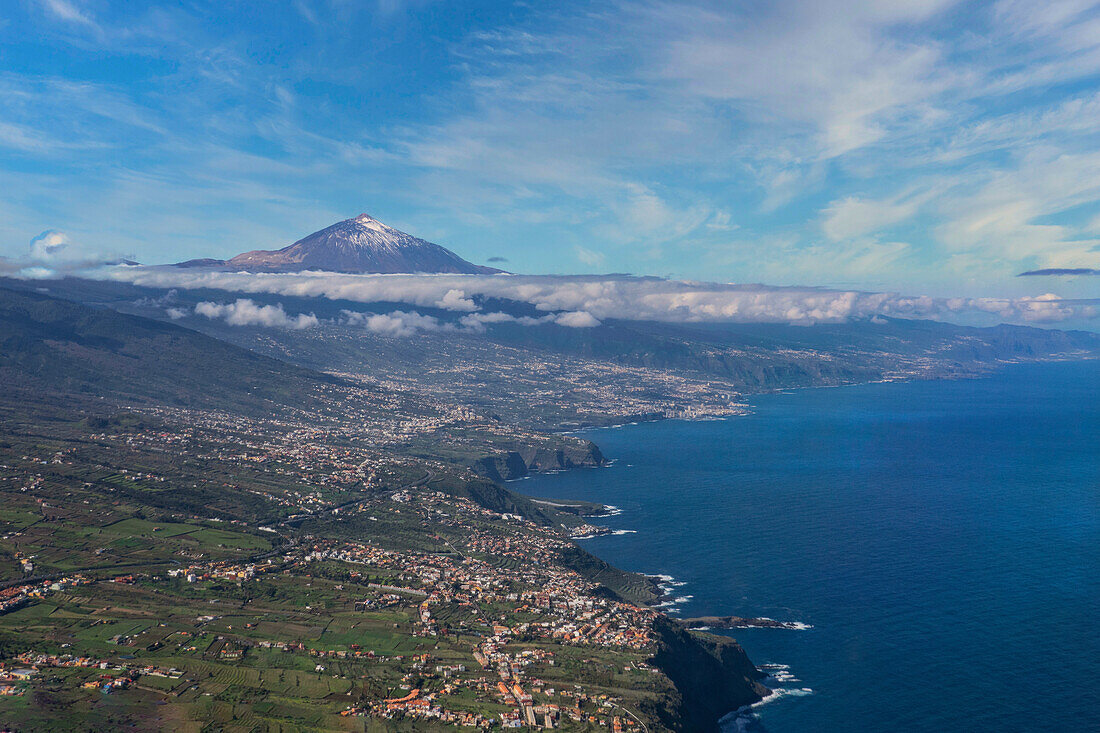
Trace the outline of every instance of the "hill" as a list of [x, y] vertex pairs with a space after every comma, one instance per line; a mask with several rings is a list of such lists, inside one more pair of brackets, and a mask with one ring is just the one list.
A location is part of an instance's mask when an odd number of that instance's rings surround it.
[[0, 288], [0, 377], [9, 388], [31, 389], [37, 394], [75, 393], [142, 403], [162, 403], [176, 406], [238, 410], [250, 414], [271, 411], [272, 405], [301, 405], [317, 386], [339, 382], [335, 378], [273, 359], [179, 326], [104, 309], [98, 309], [36, 293]]

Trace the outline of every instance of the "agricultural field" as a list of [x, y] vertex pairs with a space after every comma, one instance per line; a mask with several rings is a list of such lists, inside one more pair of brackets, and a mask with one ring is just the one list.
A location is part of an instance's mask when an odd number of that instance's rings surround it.
[[[17, 638], [36, 653], [92, 658], [137, 669], [171, 670], [171, 676], [143, 674], [127, 688], [109, 693], [81, 687], [104, 674], [99, 668], [44, 668], [26, 696], [0, 698], [0, 719], [17, 730], [104, 730], [120, 726], [138, 730], [408, 730], [398, 719], [381, 724], [366, 717], [341, 717], [340, 712], [383, 699], [401, 698], [412, 689], [443, 688], [436, 666], [461, 667], [468, 671], [447, 680], [464, 682], [436, 699], [449, 709], [494, 717], [512, 709], [484, 694], [488, 678], [472, 653], [485, 628], [472, 618], [466, 627], [436, 638], [416, 634], [418, 597], [411, 595], [380, 611], [355, 611], [355, 603], [392, 595], [368, 586], [293, 573], [273, 576], [244, 586], [217, 581], [191, 583], [155, 574], [131, 583], [99, 582], [54, 594], [48, 600], [0, 616], [0, 639]], [[547, 702], [572, 702], [576, 680], [585, 680], [585, 696], [611, 695], [637, 697], [639, 690], [655, 688], [653, 671], [632, 666], [644, 662], [644, 655], [533, 643], [523, 647], [550, 652], [552, 663], [540, 663], [526, 673], [544, 681], [541, 687], [571, 695], [539, 694]], [[470, 617], [468, 609], [449, 606], [437, 611], [442, 623]], [[490, 615], [505, 609], [485, 607], [478, 610]], [[514, 622], [531, 614], [515, 613], [508, 620]]]

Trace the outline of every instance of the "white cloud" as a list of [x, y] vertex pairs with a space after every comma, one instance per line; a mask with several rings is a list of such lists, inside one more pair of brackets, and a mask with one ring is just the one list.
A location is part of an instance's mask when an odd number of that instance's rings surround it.
[[50, 260], [60, 255], [70, 244], [69, 237], [62, 232], [54, 230], [47, 230], [31, 240], [30, 245], [30, 257], [35, 260]]
[[465, 297], [465, 293], [461, 290], [457, 289], [450, 289], [444, 295], [436, 304], [440, 308], [453, 311], [473, 311], [478, 309], [473, 300]]
[[0, 146], [22, 153], [37, 155], [46, 155], [74, 147], [72, 143], [63, 141], [45, 134], [28, 126], [7, 122], [0, 121]]
[[601, 322], [589, 313], [584, 311], [569, 311], [556, 316], [553, 321], [559, 325], [574, 328], [591, 328], [601, 325]]
[[554, 323], [561, 326], [572, 328], [589, 328], [601, 325], [600, 321], [587, 312], [579, 311], [567, 311], [565, 312], [548, 314], [538, 318], [527, 316], [518, 317], [502, 312], [476, 313], [465, 316], [460, 320], [460, 325], [467, 330], [477, 332], [484, 331], [485, 324], [502, 323], [515, 323], [526, 326], [531, 326], [548, 323]]
[[234, 303], [222, 304], [206, 301], [195, 304], [195, 313], [211, 319], [223, 319], [231, 326], [260, 326], [286, 328], [298, 330], [317, 326], [319, 322], [314, 314], [300, 314], [291, 317], [285, 312], [282, 305], [259, 305], [250, 299], [237, 299]]
[[997, 171], [962, 183], [937, 202], [943, 219], [935, 232], [945, 247], [954, 252], [997, 258], [1012, 262], [1025, 262], [1044, 267], [1067, 266], [1100, 267], [1100, 241], [1085, 228], [1080, 231], [1064, 223], [1054, 223], [1052, 217], [1096, 200], [1100, 195], [1100, 153], [1065, 154], [1057, 150], [1041, 148], [1024, 153], [1015, 169]]
[[459, 318], [457, 329], [454, 324], [443, 322], [436, 318], [413, 311], [395, 311], [384, 314], [363, 313], [343, 311], [343, 322], [348, 325], [361, 326], [374, 333], [391, 337], [409, 337], [421, 331], [462, 331], [476, 333], [484, 332], [486, 324], [509, 323], [531, 326], [546, 323], [552, 323], [571, 328], [589, 328], [601, 325], [599, 321], [586, 312], [567, 312], [551, 314], [538, 318], [528, 317], [518, 317], [502, 312], [472, 313]]
[[1055, 323], [1073, 318], [1095, 318], [1100, 316], [1100, 311], [1094, 303], [1078, 303], [1066, 300], [1055, 294], [1049, 293], [1038, 296], [1009, 299], [953, 299], [948, 302], [948, 308], [956, 311], [975, 310], [994, 314], [1006, 319], [1023, 321], [1030, 323]]
[[447, 330], [451, 326], [442, 323], [435, 317], [424, 315], [416, 312], [396, 311], [386, 314], [375, 314], [344, 311], [344, 322], [349, 325], [356, 326], [361, 326], [374, 333], [390, 337], [407, 337], [413, 335], [419, 331], [432, 331]]
[[537, 318], [526, 316], [518, 317], [502, 312], [491, 312], [489, 313], [474, 313], [464, 316], [460, 320], [460, 325], [467, 330], [475, 332], [483, 332], [485, 324], [506, 323], [516, 323], [527, 326], [541, 324], [553, 319], [553, 314]]
[[99, 32], [100, 29], [93, 19], [82, 10], [74, 3], [67, 0], [41, 0], [41, 4], [54, 16], [59, 19], [67, 22], [79, 25], [83, 25], [93, 29]]
[[[1051, 315], [1093, 317], [1094, 312], [1046, 294], [1040, 302], [1032, 298], [939, 298], [847, 290], [710, 283], [692, 281], [604, 276], [565, 277], [498, 275], [354, 275], [330, 273], [264, 274], [189, 271], [172, 268], [131, 267], [114, 269], [111, 278], [153, 287], [212, 288], [236, 292], [349, 300], [362, 303], [397, 302], [432, 308], [451, 290], [527, 303], [570, 326], [585, 327], [606, 319], [649, 320], [672, 322], [720, 321], [797, 323], [836, 322], [879, 315], [907, 318], [942, 318], [977, 313], [995, 313], [1010, 321], [1051, 320]], [[398, 331], [447, 327], [435, 319], [415, 313], [398, 312], [376, 322], [375, 329]], [[500, 316], [471, 314], [464, 326]], [[888, 256], [892, 245], [883, 244], [887, 255], [876, 251], [875, 257]]]
[[678, 239], [701, 227], [714, 214], [709, 207], [696, 205], [682, 208], [673, 206], [649, 187], [636, 183], [625, 183], [620, 197], [611, 201], [609, 205], [617, 216], [615, 221], [600, 228], [600, 233], [610, 240], [627, 242], [640, 241], [654, 243]]
[[32, 280], [41, 280], [54, 279], [59, 277], [59, 273], [52, 269], [43, 267], [32, 266], [14, 270], [11, 274], [15, 277]]
[[76, 242], [65, 232], [51, 229], [43, 232], [30, 240], [26, 255], [20, 258], [7, 261], [9, 269], [26, 271], [28, 277], [41, 278], [62, 277], [68, 275], [81, 275], [93, 272], [111, 263], [130, 258], [123, 255], [102, 253]]
[[848, 197], [831, 203], [824, 212], [825, 216], [822, 226], [824, 233], [834, 242], [873, 233], [909, 218], [916, 212], [918, 202], [910, 201], [900, 203], [889, 201], [876, 201], [852, 197]]
[[941, 66], [942, 52], [937, 43], [918, 34], [893, 34], [894, 27], [923, 22], [951, 5], [952, 1], [885, 3], [869, 0], [846, 2], [820, 1], [813, 3], [773, 3], [717, 12], [686, 3], [663, 3], [640, 7], [639, 16], [651, 30], [650, 38], [656, 45], [657, 73], [704, 97], [738, 104], [764, 124], [814, 130], [814, 155], [835, 157], [879, 141], [899, 122], [906, 108], [927, 103], [953, 81], [952, 74]]
[[602, 265], [605, 260], [605, 256], [601, 253], [588, 249], [579, 245], [575, 245], [574, 249], [577, 259], [586, 265], [594, 267]]

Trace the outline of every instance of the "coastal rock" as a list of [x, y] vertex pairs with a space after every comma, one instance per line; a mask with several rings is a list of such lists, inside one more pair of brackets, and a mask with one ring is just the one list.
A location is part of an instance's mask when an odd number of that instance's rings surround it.
[[766, 628], [792, 630], [802, 630], [809, 627], [801, 622], [781, 621], [764, 617], [714, 616], [705, 616], [690, 618], [678, 619], [678, 622], [686, 628], [690, 629], [702, 627], [727, 629], [750, 628]]

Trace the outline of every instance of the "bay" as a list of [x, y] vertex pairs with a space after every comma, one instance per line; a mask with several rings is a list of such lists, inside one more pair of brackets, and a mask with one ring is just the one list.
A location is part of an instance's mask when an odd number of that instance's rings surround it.
[[1100, 361], [1013, 365], [984, 379], [876, 384], [765, 395], [751, 398], [752, 415], [717, 421], [665, 421], [583, 432], [616, 462], [608, 468], [534, 477], [512, 486], [534, 497], [599, 501], [622, 509], [618, 515], [597, 521], [625, 533], [582, 541], [587, 550], [625, 569], [674, 577], [675, 614], [765, 616], [810, 624], [806, 632], [759, 629], [733, 632], [756, 663], [790, 668], [780, 694], [735, 725], [758, 731], [1100, 731], [1100, 644], [1095, 626], [1100, 593]]

